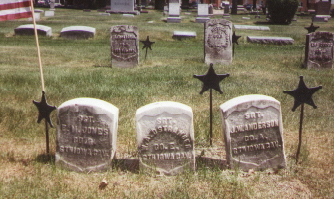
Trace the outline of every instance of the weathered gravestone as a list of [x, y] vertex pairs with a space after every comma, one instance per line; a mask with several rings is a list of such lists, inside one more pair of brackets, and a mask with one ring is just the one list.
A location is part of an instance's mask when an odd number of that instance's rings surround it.
[[175, 175], [185, 170], [195, 170], [195, 164], [194, 141], [193, 118], [192, 110], [190, 107], [180, 103], [174, 102], [157, 102], [145, 106], [138, 109], [136, 113], [137, 141], [139, 156], [139, 161], [140, 169], [144, 171], [155, 172], [167, 175]]
[[90, 98], [76, 98], [63, 103], [58, 109], [57, 141], [56, 156], [56, 165], [62, 168], [79, 172], [102, 171], [107, 170], [111, 168], [111, 162], [114, 156], [116, 149], [116, 145], [118, 121], [118, 108], [107, 102], [98, 99]]
[[285, 159], [283, 137], [282, 117], [281, 115], [280, 102], [271, 97], [263, 95], [245, 95], [230, 100], [221, 105], [220, 107], [222, 115], [223, 130], [224, 134], [227, 160], [231, 168], [239, 168], [246, 171], [250, 169], [256, 169], [260, 170], [270, 168], [283, 168], [286, 164]]
[[55, 10], [55, 0], [50, 0], [50, 10], [53, 11]]
[[204, 43], [204, 51], [205, 63], [209, 64], [211, 63], [215, 64], [216, 63], [228, 64], [232, 63], [233, 56], [232, 55], [232, 22], [227, 20], [221, 19], [211, 19], [205, 23], [205, 28], [204, 32], [205, 36]]
[[137, 65], [138, 65], [139, 59], [139, 50], [138, 48], [139, 44], [139, 40], [138, 29], [136, 26], [126, 25], [121, 25], [117, 26], [113, 26], [111, 29], [111, 50], [112, 66], [115, 67], [126, 68], [133, 67]]
[[209, 20], [210, 20], [209, 15], [209, 11], [208, 4], [198, 4], [197, 12], [196, 23], [204, 23]]
[[334, 46], [334, 34], [330, 32], [312, 32], [314, 33], [307, 34], [306, 37], [305, 58], [304, 63], [304, 67], [309, 69], [313, 68], [317, 69], [326, 68], [333, 68]]
[[110, 8], [111, 9], [106, 12], [110, 13], [114, 13], [129, 14], [140, 14], [139, 12], [134, 10], [134, 0], [111, 0]]
[[95, 28], [86, 26], [68, 26], [70, 27], [66, 27], [61, 30], [60, 36], [67, 39], [85, 39], [92, 38], [95, 36], [96, 30]]
[[[34, 25], [32, 24], [27, 24], [25, 25], [21, 25], [14, 29], [15, 35], [34, 35]], [[52, 36], [52, 28], [47, 26], [41, 25], [36, 25], [37, 33], [39, 35], [48, 36]]]
[[251, 43], [267, 44], [280, 45], [290, 45], [294, 44], [294, 39], [290, 37], [278, 37], [260, 36], [247, 36], [247, 41]]
[[169, 3], [169, 17], [167, 19], [167, 23], [179, 23], [181, 22], [180, 13], [180, 4], [178, 3]]

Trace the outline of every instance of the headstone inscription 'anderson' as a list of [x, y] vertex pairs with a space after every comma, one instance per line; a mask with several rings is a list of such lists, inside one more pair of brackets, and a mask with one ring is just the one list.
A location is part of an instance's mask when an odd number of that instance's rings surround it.
[[138, 65], [139, 59], [139, 49], [138, 51], [139, 42], [138, 37], [139, 37], [138, 33], [138, 29], [136, 26], [126, 25], [119, 25], [117, 26], [113, 26], [111, 29], [111, 50], [112, 66], [115, 67], [127, 68], [132, 67]]
[[285, 156], [284, 151], [282, 119], [280, 107], [280, 102], [271, 97], [263, 95], [245, 95], [230, 100], [220, 106], [223, 122], [223, 128], [225, 140], [225, 144], [228, 164], [229, 164], [231, 168], [239, 168], [246, 171], [251, 169], [281, 168], [285, 167]]
[[209, 64], [211, 63], [215, 64], [216, 63], [228, 64], [232, 63], [233, 56], [232, 55], [232, 22], [227, 20], [221, 19], [213, 19], [205, 22], [205, 27], [204, 34], [205, 32], [204, 49], [205, 63]]
[[334, 34], [330, 32], [312, 32], [314, 33], [307, 34], [306, 37], [305, 59], [304, 63], [304, 67], [309, 69], [313, 68], [317, 69], [326, 68], [333, 68], [334, 46]]
[[190, 107], [180, 103], [174, 102], [157, 102], [145, 106], [138, 109], [136, 113], [137, 141], [139, 155], [140, 169], [146, 171], [151, 171], [167, 175], [175, 175], [186, 169], [195, 170], [195, 164], [194, 141], [193, 118], [192, 110]]
[[111, 169], [111, 162], [114, 156], [116, 148], [117, 131], [118, 123], [118, 108], [107, 102], [98, 99], [90, 98], [76, 98], [63, 103], [58, 109], [57, 141], [56, 156], [56, 165], [63, 168], [79, 172], [100, 171]]

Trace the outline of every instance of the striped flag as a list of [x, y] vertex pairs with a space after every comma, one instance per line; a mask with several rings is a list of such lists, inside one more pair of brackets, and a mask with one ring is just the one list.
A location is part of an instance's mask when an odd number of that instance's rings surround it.
[[31, 1], [29, 0], [0, 0], [0, 21], [11, 20], [23, 18], [27, 18], [32, 17], [31, 7]]

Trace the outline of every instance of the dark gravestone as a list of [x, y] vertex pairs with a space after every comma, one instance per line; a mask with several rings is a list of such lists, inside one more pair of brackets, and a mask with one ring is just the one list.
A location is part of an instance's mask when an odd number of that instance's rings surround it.
[[330, 16], [331, 2], [329, 1], [320, 1], [316, 3], [315, 7], [315, 16], [314, 16], [312, 21], [315, 22], [328, 22], [328, 20], [332, 17]]
[[116, 150], [117, 129], [118, 121], [118, 108], [107, 102], [98, 99], [88, 98], [77, 98], [63, 103], [58, 109], [57, 143], [56, 154], [56, 165], [62, 168], [79, 172], [102, 171], [109, 170]]
[[175, 175], [185, 170], [195, 170], [195, 164], [194, 141], [193, 116], [192, 110], [190, 107], [180, 103], [174, 102], [156, 102], [145, 106], [138, 109], [136, 113], [137, 143], [138, 148], [139, 164], [141, 170], [151, 172], [168, 175]]
[[260, 170], [270, 168], [281, 168], [285, 167], [285, 159], [283, 137], [282, 117], [281, 115], [280, 102], [271, 97], [263, 95], [245, 95], [229, 100], [220, 106], [223, 122], [222, 120], [225, 140], [226, 154], [228, 163], [232, 169], [239, 168], [246, 171], [250, 169], [255, 169]]
[[111, 49], [112, 67], [128, 68], [137, 66], [139, 61], [139, 40], [138, 29], [136, 26], [126, 25], [121, 25], [117, 26], [113, 26], [111, 29]]
[[334, 34], [330, 32], [314, 32], [306, 35], [306, 39], [305, 56], [304, 67], [309, 69], [313, 68], [317, 69], [326, 68], [333, 68], [334, 47]]
[[233, 56], [232, 55], [232, 22], [227, 20], [221, 19], [211, 19], [205, 23], [205, 28], [204, 32], [205, 36], [204, 45], [204, 49], [205, 63], [209, 64], [211, 63], [215, 64], [216, 63], [228, 64], [232, 63]]

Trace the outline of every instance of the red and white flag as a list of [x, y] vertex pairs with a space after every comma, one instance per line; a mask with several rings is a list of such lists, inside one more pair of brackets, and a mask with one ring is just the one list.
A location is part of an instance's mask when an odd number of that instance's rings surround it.
[[31, 1], [29, 0], [0, 0], [0, 21], [11, 20], [23, 18], [27, 18], [32, 17], [31, 6]]

